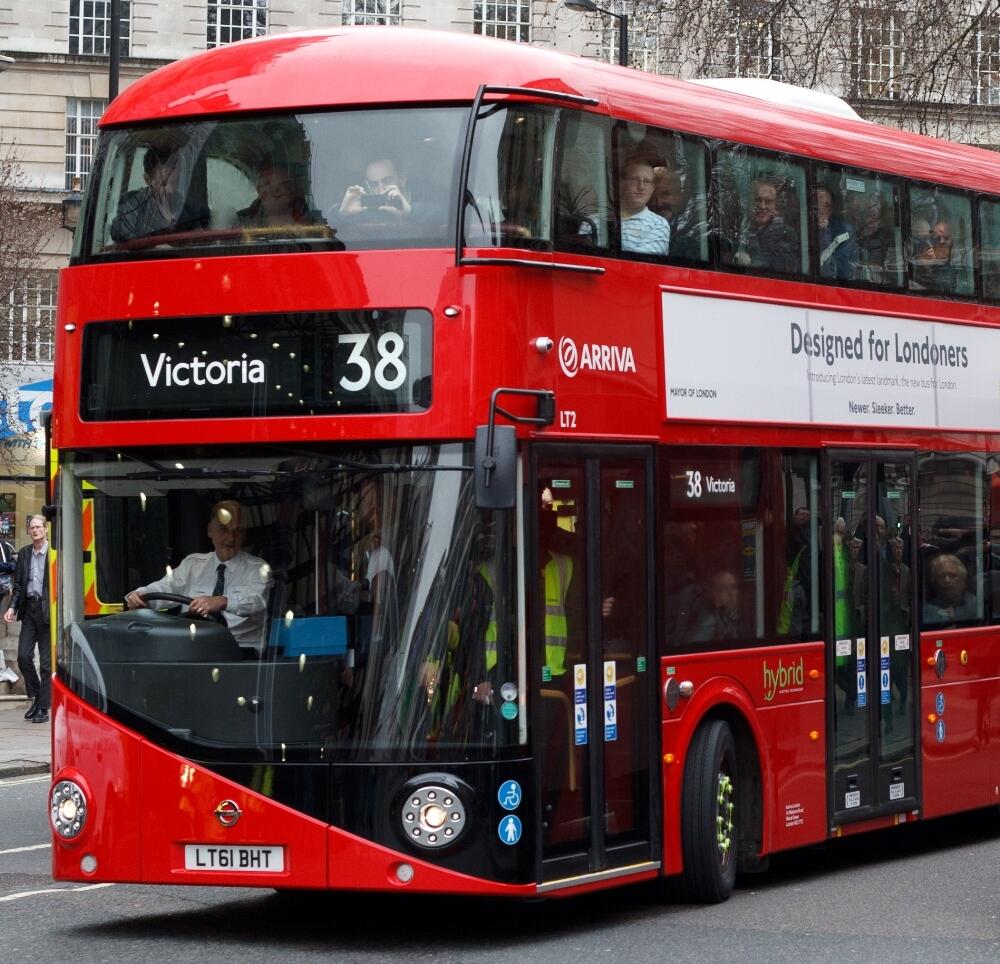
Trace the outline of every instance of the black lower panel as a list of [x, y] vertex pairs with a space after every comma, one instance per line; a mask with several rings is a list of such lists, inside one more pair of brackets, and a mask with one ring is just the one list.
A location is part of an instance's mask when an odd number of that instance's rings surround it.
[[[505, 762], [469, 763], [440, 766], [288, 763], [266, 764], [204, 762], [205, 768], [294, 809], [363, 838], [454, 871], [506, 883], [523, 883], [535, 881], [535, 803], [532, 785], [532, 760], [524, 759]], [[405, 801], [426, 784], [439, 784], [455, 791], [466, 812], [465, 828], [454, 843], [439, 849], [424, 849], [409, 840], [402, 814]], [[502, 783], [516, 779], [524, 793], [514, 812], [502, 808], [497, 797]], [[520, 820], [522, 834], [515, 845], [501, 841], [501, 825], [511, 812]]]

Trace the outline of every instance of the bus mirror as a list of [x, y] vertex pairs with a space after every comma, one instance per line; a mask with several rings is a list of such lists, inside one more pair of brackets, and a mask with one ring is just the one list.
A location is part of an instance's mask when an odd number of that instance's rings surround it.
[[514, 507], [516, 488], [516, 430], [511, 426], [493, 426], [481, 425], [476, 428], [474, 466], [476, 507], [482, 509], [505, 509]]

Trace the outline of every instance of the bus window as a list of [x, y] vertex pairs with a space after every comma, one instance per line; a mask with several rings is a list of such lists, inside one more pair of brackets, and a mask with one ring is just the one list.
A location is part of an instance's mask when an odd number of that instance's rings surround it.
[[555, 111], [547, 108], [517, 106], [509, 108], [490, 108], [487, 116], [478, 118], [470, 168], [464, 226], [466, 245], [507, 246], [548, 249], [551, 238], [552, 183], [551, 174], [554, 168]]
[[[903, 287], [902, 235], [899, 217], [898, 193], [895, 184], [881, 177], [841, 167], [820, 165], [816, 172], [817, 209], [816, 222], [819, 269], [821, 277], [895, 287]], [[832, 211], [824, 216], [823, 201], [828, 199]]]
[[266, 250], [328, 250], [413, 247], [451, 243], [463, 115], [460, 109], [436, 108], [275, 115], [233, 120], [202, 120], [150, 128], [121, 129], [103, 133], [95, 169], [94, 223], [83, 251], [97, 257], [161, 257], [172, 249], [199, 249], [199, 253], [230, 254]]
[[688, 261], [707, 262], [709, 258], [709, 224], [707, 182], [707, 152], [703, 144], [669, 132], [659, 132], [661, 144], [659, 154], [663, 164], [656, 169], [656, 183], [650, 204], [651, 210], [668, 219], [671, 229], [668, 257]]
[[970, 296], [974, 293], [972, 258], [973, 247], [971, 201], [967, 196], [938, 188], [910, 187], [909, 192], [910, 224], [909, 264], [911, 288], [940, 294]]
[[661, 455], [661, 468], [666, 477], [664, 523], [661, 534], [662, 574], [667, 645], [673, 649], [733, 647], [758, 642], [795, 641], [818, 638], [821, 627], [820, 591], [819, 480], [817, 457], [808, 454], [767, 452], [754, 449], [685, 448], [668, 450]]
[[[621, 124], [617, 130], [619, 205], [623, 253], [675, 258], [686, 261], [707, 261], [709, 256], [709, 228], [706, 184], [707, 152], [700, 142], [688, 140], [673, 132], [632, 124]], [[664, 226], [659, 218], [666, 222], [667, 240], [666, 249], [660, 242]]]
[[982, 294], [984, 299], [995, 302], [1000, 300], [1000, 202], [983, 198], [979, 204], [979, 220], [980, 236], [979, 261], [982, 279], [983, 290]]
[[760, 272], [790, 274], [805, 274], [809, 264], [808, 240], [809, 236], [804, 165], [781, 156], [761, 155], [739, 146], [725, 146], [719, 150], [715, 187], [720, 213], [720, 258], [723, 263]]
[[578, 112], [564, 112], [561, 119], [555, 225], [557, 242], [560, 248], [571, 250], [605, 251], [609, 248], [613, 218], [609, 183], [611, 123], [608, 119]]
[[994, 515], [995, 491], [1000, 492], [1000, 472], [994, 460], [972, 455], [935, 454], [922, 459], [919, 467], [920, 503], [920, 531], [914, 535], [907, 519], [903, 535], [904, 541], [919, 537], [919, 554], [923, 585], [922, 627], [926, 629], [994, 623], [1000, 619], [1000, 517]]

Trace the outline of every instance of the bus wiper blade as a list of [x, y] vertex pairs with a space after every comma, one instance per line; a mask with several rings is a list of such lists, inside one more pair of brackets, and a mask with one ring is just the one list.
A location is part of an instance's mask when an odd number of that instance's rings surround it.
[[214, 469], [206, 467], [193, 469], [192, 468], [178, 469], [164, 467], [152, 471], [132, 473], [128, 476], [129, 480], [148, 481], [209, 478], [234, 478], [238, 479], [247, 478], [281, 476], [291, 474], [279, 469], [254, 469], [244, 468]]

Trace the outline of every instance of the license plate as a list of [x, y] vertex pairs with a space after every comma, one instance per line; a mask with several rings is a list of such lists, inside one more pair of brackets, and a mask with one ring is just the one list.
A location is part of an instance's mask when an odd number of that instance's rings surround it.
[[274, 846], [190, 845], [185, 845], [185, 870], [280, 873], [284, 871], [284, 847]]

